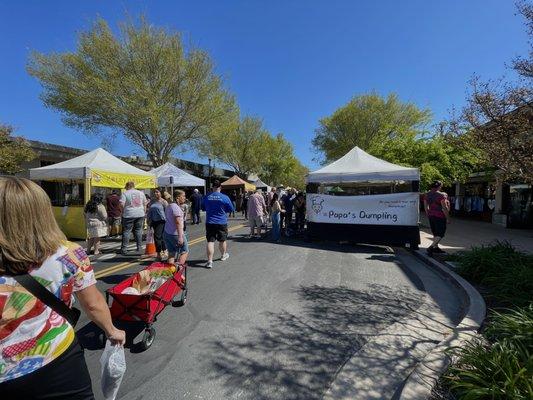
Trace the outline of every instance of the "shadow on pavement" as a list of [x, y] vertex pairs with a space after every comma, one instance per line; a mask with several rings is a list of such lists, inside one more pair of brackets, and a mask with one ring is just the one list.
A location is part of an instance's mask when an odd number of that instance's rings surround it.
[[415, 312], [420, 305], [420, 292], [406, 287], [394, 290], [387, 286], [374, 285], [367, 292], [343, 287], [325, 287], [314, 285], [294, 289], [303, 305], [303, 313], [296, 314], [286, 311], [268, 314], [269, 328], [254, 328], [246, 340], [230, 338], [208, 342], [204, 357], [213, 375], [209, 377], [223, 382], [226, 398], [283, 399], [320, 399], [345, 363], [366, 343], [369, 336], [377, 334], [393, 323]]

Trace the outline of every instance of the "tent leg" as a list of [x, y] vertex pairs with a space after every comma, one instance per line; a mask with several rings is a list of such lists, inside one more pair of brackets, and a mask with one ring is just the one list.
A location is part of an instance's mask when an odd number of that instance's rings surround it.
[[90, 200], [91, 194], [91, 182], [90, 178], [86, 178], [85, 181], [84, 200], [84, 206]]

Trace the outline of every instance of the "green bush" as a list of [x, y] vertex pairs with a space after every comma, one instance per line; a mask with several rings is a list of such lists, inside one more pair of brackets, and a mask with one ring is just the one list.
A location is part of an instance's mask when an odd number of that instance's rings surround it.
[[486, 328], [483, 333], [486, 338], [494, 342], [506, 339], [512, 343], [518, 341], [526, 347], [529, 351], [533, 353], [533, 303], [526, 307], [509, 310], [501, 313], [493, 311], [490, 317]]
[[459, 351], [459, 361], [451, 366], [443, 378], [460, 400], [531, 400], [533, 396], [533, 360], [531, 352], [518, 340], [512, 342], [505, 339], [490, 345], [480, 340], [474, 340]]
[[459, 264], [458, 273], [473, 283], [479, 284], [490, 290], [487, 296], [494, 299], [502, 305], [517, 306], [527, 306], [533, 300], [533, 256], [516, 250], [509, 242], [498, 242], [487, 246], [474, 247], [470, 250], [456, 255], [453, 259]]

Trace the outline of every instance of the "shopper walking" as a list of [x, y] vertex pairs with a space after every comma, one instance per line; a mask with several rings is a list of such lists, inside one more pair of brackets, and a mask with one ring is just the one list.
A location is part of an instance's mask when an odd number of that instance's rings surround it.
[[427, 252], [431, 255], [434, 253], [445, 253], [438, 245], [445, 235], [447, 224], [450, 223], [450, 214], [449, 216], [450, 206], [447, 194], [441, 191], [442, 187], [442, 182], [438, 181], [434, 181], [430, 187], [430, 191], [425, 194], [424, 201], [424, 205], [427, 217], [428, 217], [433, 237], [432, 244], [428, 247]]
[[245, 192], [243, 195], [242, 210], [242, 215], [243, 215], [245, 220], [249, 219], [248, 218], [247, 210], [248, 206], [249, 196], [250, 196], [249, 192]]
[[164, 239], [169, 255], [167, 262], [173, 265], [177, 257], [179, 266], [185, 264], [189, 253], [186, 231], [185, 215], [181, 206], [185, 203], [186, 199], [185, 192], [181, 190], [176, 190], [174, 193], [174, 202], [168, 205], [165, 211], [166, 221], [164, 229]]
[[278, 193], [273, 193], [272, 200], [270, 204], [271, 211], [272, 227], [272, 237], [276, 242], [280, 241], [281, 236], [280, 215], [284, 212], [278, 199]]
[[219, 248], [221, 255], [221, 261], [226, 261], [229, 257], [227, 250], [227, 242], [228, 228], [227, 224], [228, 218], [227, 214], [235, 211], [233, 205], [227, 195], [221, 193], [221, 183], [216, 179], [213, 184], [213, 192], [203, 198], [202, 208], [206, 213], [206, 219], [207, 259], [206, 268], [213, 268], [214, 244], [215, 240], [219, 242]]
[[[264, 218], [267, 214], [267, 210], [265, 202], [263, 196], [258, 189], [253, 195], [251, 195], [248, 201], [248, 219], [250, 226], [250, 238], [261, 238], [261, 229], [264, 224]], [[257, 231], [257, 234], [254, 233]]]
[[102, 204], [103, 200], [103, 196], [98, 193], [94, 193], [89, 201], [85, 206], [84, 213], [87, 231], [87, 253], [90, 254], [92, 249], [94, 250], [94, 255], [100, 254], [99, 245], [100, 247], [100, 238], [107, 236], [108, 232], [107, 220], [108, 216], [105, 206]]
[[167, 201], [162, 198], [162, 194], [159, 189], [155, 189], [153, 198], [147, 206], [147, 224], [153, 229], [154, 235], [154, 243], [156, 248], [157, 258], [160, 262], [162, 259], [162, 252], [166, 250], [166, 248], [163, 237], [163, 233], [166, 221], [165, 210], [168, 205]]
[[285, 230], [285, 234], [288, 235], [290, 230], [290, 226], [292, 222], [293, 208], [293, 190], [289, 188], [288, 189], [285, 194], [280, 199], [285, 212], [283, 216], [282, 226]]
[[144, 193], [135, 189], [135, 185], [134, 182], [128, 182], [125, 187], [126, 191], [121, 196], [120, 202], [122, 209], [122, 225], [123, 231], [121, 253], [128, 256], [127, 247], [132, 229], [136, 241], [137, 253], [141, 253], [142, 241], [142, 235], [147, 202]]
[[192, 224], [200, 224], [201, 220], [200, 215], [202, 200], [202, 196], [199, 192], [199, 190], [195, 188], [193, 193], [191, 197], [192, 219]]
[[117, 189], [113, 189], [110, 195], [106, 196], [106, 208], [108, 219], [108, 223], [109, 231], [108, 233], [109, 237], [117, 237], [120, 233], [121, 216], [120, 199], [119, 192]]
[[[75, 320], [68, 309], [60, 310], [61, 301], [71, 308], [74, 294], [90, 320], [100, 327], [113, 344], [124, 345], [125, 333], [114, 326], [105, 300], [96, 287], [96, 279], [86, 252], [78, 245], [68, 242], [56, 223], [48, 196], [38, 185], [26, 179], [11, 177], [0, 177], [0, 300], [0, 396], [2, 400], [27, 399], [93, 400], [91, 380], [84, 357], [83, 350], [78, 341], [73, 326]], [[36, 297], [28, 292], [20, 283], [29, 284], [28, 280], [42, 286], [52, 294], [51, 299]]]

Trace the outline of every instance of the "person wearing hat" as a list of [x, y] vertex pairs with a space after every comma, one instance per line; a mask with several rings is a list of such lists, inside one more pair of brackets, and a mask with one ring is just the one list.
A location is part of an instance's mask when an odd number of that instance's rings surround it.
[[428, 247], [427, 252], [431, 255], [435, 253], [445, 253], [438, 245], [439, 243], [445, 235], [447, 224], [450, 223], [450, 214], [449, 216], [450, 206], [447, 193], [441, 191], [442, 187], [442, 182], [438, 181], [434, 181], [430, 187], [430, 191], [425, 194], [424, 201], [424, 206], [430, 225], [433, 236], [432, 244]]

